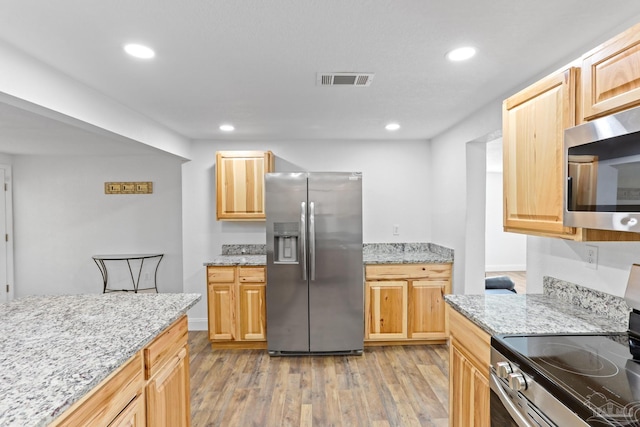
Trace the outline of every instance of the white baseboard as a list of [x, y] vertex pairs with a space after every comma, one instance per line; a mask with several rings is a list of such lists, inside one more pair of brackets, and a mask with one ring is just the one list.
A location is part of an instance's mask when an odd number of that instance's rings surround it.
[[485, 266], [485, 272], [490, 272], [511, 271], [526, 271], [526, 265], [520, 265], [516, 264], [514, 265], [489, 265]]
[[208, 319], [206, 318], [195, 318], [189, 317], [188, 320], [188, 330], [191, 331], [204, 331], [208, 330]]

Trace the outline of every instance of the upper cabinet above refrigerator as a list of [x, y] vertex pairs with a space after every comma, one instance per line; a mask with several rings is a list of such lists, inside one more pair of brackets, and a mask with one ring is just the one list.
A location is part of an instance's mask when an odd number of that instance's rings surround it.
[[265, 221], [264, 198], [264, 174], [274, 171], [274, 157], [272, 151], [219, 151], [216, 157], [216, 220], [243, 221]]

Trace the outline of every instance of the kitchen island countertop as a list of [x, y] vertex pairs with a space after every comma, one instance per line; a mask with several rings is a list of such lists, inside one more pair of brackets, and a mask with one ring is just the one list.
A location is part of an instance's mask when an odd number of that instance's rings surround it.
[[0, 409], [0, 426], [43, 426], [51, 422], [118, 368], [182, 315], [202, 297], [198, 294], [144, 294], [111, 293], [107, 294], [26, 297], [0, 305]]

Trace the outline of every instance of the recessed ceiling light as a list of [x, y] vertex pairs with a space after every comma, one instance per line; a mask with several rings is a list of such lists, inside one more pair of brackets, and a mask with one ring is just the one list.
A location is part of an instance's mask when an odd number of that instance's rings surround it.
[[397, 123], [390, 123], [385, 126], [386, 131], [387, 130], [390, 131], [394, 131], [399, 129], [400, 127], [401, 126]]
[[227, 124], [222, 124], [224, 125], [220, 125], [219, 128], [220, 130], [226, 132], [230, 132], [236, 129], [235, 128], [233, 125]]
[[148, 59], [155, 57], [155, 52], [150, 48], [146, 46], [138, 44], [128, 44], [124, 46], [125, 52], [132, 56], [137, 58]]
[[454, 61], [461, 61], [466, 60], [474, 56], [476, 52], [475, 48], [468, 46], [466, 47], [462, 47], [449, 51], [446, 56], [449, 60]]

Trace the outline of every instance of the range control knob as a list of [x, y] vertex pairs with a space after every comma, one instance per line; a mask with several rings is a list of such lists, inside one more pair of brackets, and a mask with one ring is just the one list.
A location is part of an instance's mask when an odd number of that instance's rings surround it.
[[527, 390], [527, 383], [522, 373], [512, 373], [508, 375], [508, 378], [509, 386], [512, 390], [517, 391]]
[[498, 377], [501, 378], [507, 378], [508, 375], [513, 372], [513, 370], [511, 366], [508, 362], [498, 362], [496, 365], [496, 372]]

